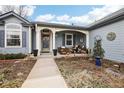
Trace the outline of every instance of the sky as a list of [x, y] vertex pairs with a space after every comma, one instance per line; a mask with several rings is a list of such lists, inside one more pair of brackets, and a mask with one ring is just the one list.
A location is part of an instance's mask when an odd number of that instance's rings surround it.
[[[111, 5], [27, 5], [26, 7], [25, 5], [25, 10], [29, 11], [28, 12], [28, 19], [31, 21], [37, 21], [46, 22], [55, 23], [66, 24], [70, 25], [72, 24], [77, 25], [86, 26], [106, 16], [122, 8], [124, 8], [124, 6], [120, 5], [113, 5], [115, 6]], [[2, 11], [2, 6], [0, 6], [0, 11]]]
[[44, 15], [49, 14], [59, 16], [63, 15], [78, 16], [85, 14], [93, 9], [90, 7], [103, 7], [101, 6], [92, 6], [88, 5], [90, 6], [86, 5], [88, 6], [84, 5], [85, 6], [77, 5], [41, 5], [43, 6], [38, 6], [36, 7], [36, 11], [35, 11], [33, 16], [34, 18], [38, 17], [36, 16], [40, 14]]

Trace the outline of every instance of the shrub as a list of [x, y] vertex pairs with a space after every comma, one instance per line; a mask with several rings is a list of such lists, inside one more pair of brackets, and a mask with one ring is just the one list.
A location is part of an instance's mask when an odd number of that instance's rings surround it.
[[17, 53], [19, 54], [0, 54], [0, 60], [9, 59], [22, 59], [26, 57], [26, 55], [21, 53]]
[[102, 47], [101, 40], [96, 40], [94, 44], [93, 53], [93, 57], [98, 57], [103, 58], [104, 56], [105, 51], [104, 50]]

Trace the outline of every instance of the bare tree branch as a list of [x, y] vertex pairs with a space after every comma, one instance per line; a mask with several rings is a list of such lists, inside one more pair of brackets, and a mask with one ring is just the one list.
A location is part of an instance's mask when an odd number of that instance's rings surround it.
[[6, 6], [2, 6], [3, 13], [4, 12], [14, 11], [14, 6], [8, 5], [4, 5]]
[[16, 6], [9, 5], [6, 5], [2, 6], [2, 13], [5, 13], [11, 11], [15, 12], [21, 16], [27, 18], [28, 12], [25, 8], [25, 6], [24, 5]]

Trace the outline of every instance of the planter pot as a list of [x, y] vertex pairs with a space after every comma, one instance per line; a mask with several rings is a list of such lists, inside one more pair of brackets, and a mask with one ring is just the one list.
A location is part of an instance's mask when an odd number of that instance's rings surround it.
[[101, 66], [101, 58], [99, 57], [94, 58], [96, 59], [95, 64], [96, 62], [96, 66]]
[[53, 53], [55, 57], [57, 54], [57, 49], [53, 49]]
[[36, 50], [33, 50], [34, 57], [35, 56], [37, 56], [38, 52], [37, 48]]

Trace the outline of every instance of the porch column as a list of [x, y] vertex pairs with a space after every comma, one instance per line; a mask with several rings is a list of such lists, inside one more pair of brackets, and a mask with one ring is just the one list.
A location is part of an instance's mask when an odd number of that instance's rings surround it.
[[86, 35], [86, 48], [89, 48], [89, 32], [87, 32]]
[[53, 30], [53, 39], [52, 37], [53, 43], [53, 49], [55, 49], [55, 32]]
[[32, 51], [32, 33], [31, 26], [29, 26], [29, 53], [33, 52]]
[[40, 55], [40, 31], [38, 31], [37, 26], [37, 24], [35, 25], [36, 29], [36, 49], [38, 49], [38, 55]]

